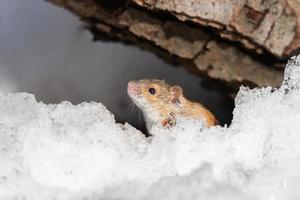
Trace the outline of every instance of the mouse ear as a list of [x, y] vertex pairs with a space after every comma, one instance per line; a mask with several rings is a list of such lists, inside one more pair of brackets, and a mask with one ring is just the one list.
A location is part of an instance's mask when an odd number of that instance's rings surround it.
[[169, 91], [170, 99], [172, 103], [180, 103], [179, 101], [179, 97], [182, 96], [183, 92], [182, 88], [179, 86], [172, 86]]

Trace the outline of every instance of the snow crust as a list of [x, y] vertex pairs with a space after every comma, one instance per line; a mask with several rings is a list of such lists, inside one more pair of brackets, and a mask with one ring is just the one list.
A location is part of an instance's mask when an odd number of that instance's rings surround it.
[[236, 98], [233, 121], [229, 127], [215, 127], [203, 130], [202, 123], [182, 118], [174, 129], [164, 129], [155, 126], [151, 131], [154, 136], [146, 139], [141, 133], [129, 124], [124, 125], [115, 123], [114, 116], [100, 103], [82, 103], [77, 106], [65, 101], [59, 104], [45, 104], [37, 101], [33, 95], [24, 93], [0, 93], [0, 199], [143, 199], [275, 199], [300, 199], [300, 193], [298, 186], [300, 182], [300, 97], [299, 90], [300, 80], [300, 56], [291, 59], [286, 67], [284, 82], [278, 90], [270, 87], [251, 89], [242, 86]]

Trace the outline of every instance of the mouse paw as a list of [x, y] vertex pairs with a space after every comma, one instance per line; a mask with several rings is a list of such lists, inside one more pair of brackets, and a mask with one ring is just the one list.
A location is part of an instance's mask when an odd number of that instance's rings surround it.
[[168, 118], [168, 119], [163, 120], [162, 122], [162, 126], [167, 128], [171, 128], [171, 127], [175, 126], [176, 122], [175, 123], [175, 119]]

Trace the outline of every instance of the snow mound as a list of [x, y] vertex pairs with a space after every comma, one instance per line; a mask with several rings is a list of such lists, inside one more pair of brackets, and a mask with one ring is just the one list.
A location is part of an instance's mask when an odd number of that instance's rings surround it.
[[33, 95], [24, 93], [10, 94], [0, 93], [0, 199], [165, 199], [295, 199], [300, 198], [298, 187], [300, 180], [300, 110], [300, 56], [291, 59], [286, 67], [284, 82], [278, 90], [270, 87], [253, 89], [242, 87], [235, 100], [236, 104], [233, 121], [230, 127], [215, 127], [204, 130], [201, 122], [181, 119], [176, 127], [169, 129], [154, 127], [151, 131], [155, 137], [147, 138], [129, 124], [124, 125], [115, 123], [114, 117], [102, 104], [93, 102], [74, 105], [68, 102], [48, 105], [36, 101]]

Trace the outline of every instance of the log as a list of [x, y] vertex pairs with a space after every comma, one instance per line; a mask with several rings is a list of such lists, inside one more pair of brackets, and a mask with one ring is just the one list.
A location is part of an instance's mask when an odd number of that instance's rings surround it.
[[152, 9], [169, 12], [182, 21], [191, 21], [198, 24], [215, 28], [218, 33], [222, 37], [242, 43], [247, 48], [253, 48], [259, 53], [265, 50], [277, 56], [281, 57], [287, 55], [296, 50], [300, 47], [300, 0], [154, 0], [133, 0], [134, 3], [147, 8]]
[[[284, 59], [280, 60], [283, 56], [290, 55], [299, 48], [299, 24], [297, 7], [290, 5], [300, 0], [278, 1], [250, 1], [224, 0], [218, 1], [196, 0], [134, 0], [129, 2], [123, 1], [69, 0], [48, 0], [56, 5], [64, 7], [78, 16], [86, 23], [97, 39], [105, 37], [118, 41], [125, 41], [155, 53], [169, 62], [176, 62], [215, 80], [220, 80], [230, 86], [234, 87], [244, 84], [256, 86], [278, 86], [282, 80]], [[280, 10], [275, 11], [275, 7]]]

